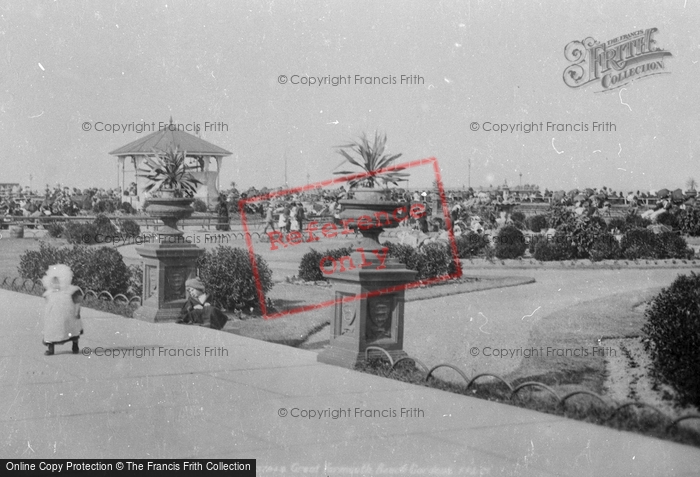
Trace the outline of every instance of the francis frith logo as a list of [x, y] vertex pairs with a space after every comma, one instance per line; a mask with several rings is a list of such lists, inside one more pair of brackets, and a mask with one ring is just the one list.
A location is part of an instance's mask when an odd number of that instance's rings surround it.
[[566, 45], [564, 53], [566, 60], [572, 63], [565, 69], [563, 77], [565, 84], [573, 89], [597, 83], [597, 92], [604, 92], [613, 90], [626, 85], [637, 79], [658, 74], [668, 74], [667, 66], [663, 60], [667, 57], [673, 57], [671, 53], [658, 47], [654, 36], [658, 31], [657, 27], [622, 35], [606, 42], [600, 42], [590, 37], [580, 41], [573, 41]]

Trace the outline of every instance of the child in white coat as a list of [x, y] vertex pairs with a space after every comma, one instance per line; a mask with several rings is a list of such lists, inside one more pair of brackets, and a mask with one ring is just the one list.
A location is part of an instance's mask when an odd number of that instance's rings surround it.
[[73, 274], [70, 268], [65, 265], [60, 264], [50, 266], [42, 280], [45, 290], [43, 295], [46, 300], [45, 319], [43, 337], [43, 343], [49, 347], [45, 355], [54, 355], [54, 345], [72, 342], [72, 352], [76, 355], [79, 351], [78, 340], [83, 331], [80, 315], [80, 299], [81, 295], [79, 287], [72, 285]]

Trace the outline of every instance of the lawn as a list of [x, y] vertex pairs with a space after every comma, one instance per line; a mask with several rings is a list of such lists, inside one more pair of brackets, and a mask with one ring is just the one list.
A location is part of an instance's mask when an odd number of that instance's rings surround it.
[[[517, 383], [533, 380], [552, 386], [561, 395], [581, 387], [603, 395], [606, 372], [605, 357], [606, 349], [601, 340], [612, 338], [638, 337], [645, 320], [644, 315], [638, 306], [658, 294], [660, 287], [640, 292], [631, 292], [610, 296], [602, 299], [581, 303], [558, 311], [537, 321], [531, 330], [528, 343], [525, 348], [545, 351], [543, 355], [536, 355], [522, 360], [519, 368], [505, 377], [508, 381]], [[562, 349], [585, 349], [587, 356], [557, 356], [554, 350], [547, 355], [547, 348]], [[600, 352], [593, 356], [594, 349]]]

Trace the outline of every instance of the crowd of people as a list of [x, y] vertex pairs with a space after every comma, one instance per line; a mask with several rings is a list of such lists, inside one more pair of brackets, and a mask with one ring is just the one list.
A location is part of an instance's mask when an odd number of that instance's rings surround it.
[[[542, 202], [569, 207], [579, 214], [607, 216], [613, 205], [626, 205], [652, 218], [674, 207], [696, 207], [696, 190], [684, 191], [680, 189], [643, 192], [631, 190], [626, 194], [603, 187], [597, 188], [549, 191], [511, 192], [506, 188], [479, 190], [469, 189], [447, 191], [446, 196], [453, 220], [462, 212], [476, 206], [490, 206], [497, 212], [517, 204]], [[106, 212], [121, 208], [123, 198], [118, 189], [103, 189], [93, 188], [81, 190], [57, 185], [51, 189], [48, 184], [42, 194], [27, 187], [17, 187], [0, 197], [0, 216], [73, 216], [102, 210], [99, 205], [111, 205]], [[250, 202], [246, 207], [249, 214], [259, 215], [264, 224], [265, 229], [290, 231], [303, 229], [303, 221], [310, 217], [338, 217], [341, 209], [340, 200], [353, 197], [352, 191], [342, 186], [336, 189], [308, 191], [265, 202]], [[253, 188], [241, 194], [234, 189], [221, 194], [214, 212], [219, 215], [220, 230], [228, 230], [229, 215], [238, 213], [238, 200], [265, 193], [271, 189], [263, 188], [260, 192]], [[425, 203], [429, 207], [439, 203], [436, 190], [410, 191], [398, 188], [391, 190], [391, 195], [387, 200]], [[132, 194], [131, 187], [126, 194]]]
[[121, 204], [119, 190], [93, 188], [81, 190], [76, 188], [62, 187], [58, 185], [52, 188], [47, 185], [42, 194], [27, 187], [17, 188], [0, 197], [0, 216], [22, 216], [26, 217], [49, 216], [75, 216], [80, 215], [81, 211], [89, 211], [97, 209], [101, 203]]

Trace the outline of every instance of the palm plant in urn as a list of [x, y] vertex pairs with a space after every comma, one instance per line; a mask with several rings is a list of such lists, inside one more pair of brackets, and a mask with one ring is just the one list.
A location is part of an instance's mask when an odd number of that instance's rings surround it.
[[402, 201], [393, 201], [388, 184], [398, 185], [399, 181], [406, 181], [409, 174], [395, 169], [386, 170], [403, 154], [386, 155], [386, 135], [375, 134], [373, 144], [364, 133], [359, 139], [346, 145], [338, 146], [338, 152], [345, 160], [338, 166], [349, 163], [365, 171], [360, 174], [346, 170], [334, 172], [337, 174], [354, 174], [359, 176], [347, 181], [350, 187], [349, 198], [338, 201], [342, 205], [341, 218], [347, 227], [359, 230], [364, 237], [360, 245], [366, 250], [378, 250], [380, 246], [378, 238], [384, 228], [396, 228], [408, 215], [409, 203]]
[[158, 233], [162, 235], [183, 235], [176, 227], [178, 220], [192, 216], [194, 209], [190, 206], [194, 201], [194, 195], [201, 182], [188, 172], [185, 163], [186, 151], [179, 151], [176, 147], [163, 151], [154, 149], [154, 157], [146, 157], [143, 166], [139, 171], [138, 176], [147, 179], [147, 184], [143, 191], [150, 193], [149, 204], [146, 208], [147, 213], [162, 220], [166, 226]]

